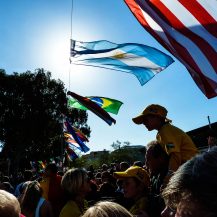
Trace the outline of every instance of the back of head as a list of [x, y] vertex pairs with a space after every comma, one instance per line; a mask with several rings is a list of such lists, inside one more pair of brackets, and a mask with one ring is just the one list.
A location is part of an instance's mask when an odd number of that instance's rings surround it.
[[66, 194], [69, 198], [73, 199], [77, 196], [80, 191], [80, 190], [84, 183], [85, 179], [87, 179], [87, 172], [85, 169], [81, 168], [72, 168], [74, 169], [69, 169], [64, 175], [61, 182], [61, 185]]
[[31, 170], [25, 170], [23, 175], [24, 177], [24, 181], [30, 181], [31, 180], [33, 175]]
[[133, 166], [137, 166], [142, 167], [143, 165], [141, 161], [135, 161], [133, 164]]
[[102, 166], [102, 170], [105, 171], [108, 169], [108, 165], [107, 164], [103, 164]]
[[107, 201], [102, 201], [104, 202], [99, 202], [87, 210], [82, 217], [118, 217], [132, 217], [134, 216], [123, 207], [120, 205], [116, 203]]
[[15, 196], [3, 190], [0, 190], [0, 216], [3, 217], [19, 217], [19, 216], [21, 212], [20, 206], [18, 201]]
[[200, 154], [188, 161], [179, 168], [172, 177], [169, 182], [169, 183], [163, 192], [163, 196], [168, 203], [176, 206], [184, 196], [187, 197], [194, 198], [201, 206], [203, 210], [207, 211], [207, 216], [217, 212], [217, 162], [216, 157], [217, 159], [217, 147], [213, 147], [207, 152]]
[[46, 168], [46, 171], [48, 171], [52, 173], [52, 174], [56, 174], [58, 170], [58, 169], [55, 163], [49, 163]]
[[10, 178], [8, 176], [4, 176], [1, 178], [1, 182], [10, 182]]
[[14, 191], [14, 189], [12, 185], [8, 182], [3, 182], [1, 183], [0, 184], [0, 189], [3, 190], [8, 191], [6, 192], [13, 193]]
[[110, 177], [110, 173], [107, 171], [103, 171], [101, 174], [101, 178], [105, 180], [108, 180]]
[[21, 200], [21, 203], [22, 213], [24, 209], [25, 210], [34, 211], [37, 205], [39, 200], [42, 195], [42, 190], [40, 186], [39, 182], [35, 181], [29, 181], [24, 183], [24, 189], [23, 196]]
[[130, 166], [128, 162], [123, 161], [123, 162], [120, 163], [120, 171], [124, 171], [128, 169]]
[[151, 141], [151, 142], [147, 144], [147, 148], [146, 155], [149, 154], [153, 156], [154, 158], [158, 158], [162, 157], [166, 159], [164, 160], [168, 160], [169, 158], [168, 154], [165, 151], [162, 147], [158, 142], [157, 140], [155, 140]]

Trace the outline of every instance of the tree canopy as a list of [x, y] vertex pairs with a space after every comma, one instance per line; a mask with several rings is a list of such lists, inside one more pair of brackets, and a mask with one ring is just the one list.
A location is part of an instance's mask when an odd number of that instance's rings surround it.
[[54, 157], [60, 155], [63, 142], [62, 137], [63, 115], [70, 117], [75, 126], [81, 130], [85, 134], [89, 137], [90, 135], [90, 129], [86, 122], [88, 117], [86, 111], [73, 109], [69, 110], [67, 107], [66, 91], [63, 82], [60, 80], [51, 79], [51, 72], [46, 71], [43, 69], [36, 69], [34, 73], [29, 71], [22, 73], [14, 73], [10, 75], [6, 74], [5, 70], [0, 69], [0, 109], [1, 113], [0, 118], [0, 141], [3, 146], [2, 151], [2, 155], [13, 160], [28, 159], [33, 160], [46, 159], [50, 157]]

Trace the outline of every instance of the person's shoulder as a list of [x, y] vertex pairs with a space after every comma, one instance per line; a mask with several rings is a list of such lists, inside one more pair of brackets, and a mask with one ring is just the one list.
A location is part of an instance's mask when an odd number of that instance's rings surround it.
[[66, 209], [74, 209], [72, 210], [76, 209], [74, 210], [78, 209], [78, 206], [76, 202], [72, 200], [68, 201], [65, 205], [63, 209], [65, 208]]
[[179, 133], [184, 133], [184, 131], [178, 127], [171, 124], [172, 123], [168, 123], [162, 126], [164, 127], [161, 128], [161, 132], [165, 132], [172, 131]]
[[52, 206], [50, 202], [44, 199], [42, 204], [41, 207], [40, 212], [42, 217], [44, 216], [48, 217], [52, 216], [53, 211], [52, 210]]
[[[81, 213], [76, 203], [74, 203], [76, 202], [71, 200], [69, 201], [68, 201], [61, 211], [60, 216], [61, 217], [73, 217], [80, 216], [81, 214]], [[73, 213], [72, 211], [73, 209]]]
[[130, 212], [135, 215], [137, 215], [141, 210], [146, 211], [148, 203], [148, 197], [144, 196], [145, 197], [142, 197], [136, 201], [130, 209]]
[[43, 198], [43, 200], [42, 198], [43, 202], [41, 206], [41, 207], [45, 209], [51, 207], [51, 203], [47, 200]]

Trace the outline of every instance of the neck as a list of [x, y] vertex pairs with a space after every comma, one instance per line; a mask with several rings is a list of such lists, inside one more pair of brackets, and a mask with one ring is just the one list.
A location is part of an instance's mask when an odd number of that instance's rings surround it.
[[83, 212], [84, 208], [84, 197], [79, 196], [75, 198], [75, 201], [81, 212]]
[[158, 130], [158, 131], [166, 124], [168, 123], [166, 122], [160, 122], [158, 126], [157, 125], [156, 130]]
[[145, 196], [145, 195], [142, 191], [141, 193], [132, 199], [135, 201], [137, 201], [141, 198]]
[[82, 195], [78, 195], [75, 199], [76, 203], [79, 204], [83, 203], [84, 199], [84, 196]]

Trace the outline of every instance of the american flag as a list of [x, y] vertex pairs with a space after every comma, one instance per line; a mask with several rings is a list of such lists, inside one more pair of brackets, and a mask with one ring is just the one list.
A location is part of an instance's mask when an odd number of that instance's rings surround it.
[[203, 93], [209, 98], [217, 96], [217, 0], [125, 0], [125, 2], [142, 26], [153, 36], [157, 39], [160, 44], [174, 55], [179, 61], [185, 65], [194, 80]]

